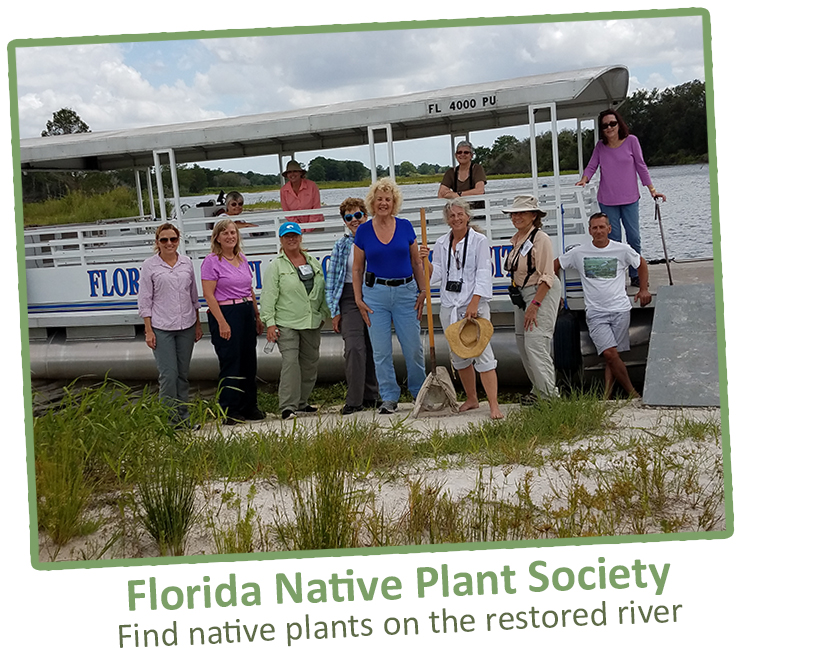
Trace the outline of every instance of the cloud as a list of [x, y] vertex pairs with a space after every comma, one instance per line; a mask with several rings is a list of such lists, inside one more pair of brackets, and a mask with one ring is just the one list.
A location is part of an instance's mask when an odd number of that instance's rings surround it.
[[17, 81], [21, 136], [38, 136], [53, 112], [69, 105], [96, 131], [301, 108], [440, 88], [608, 64], [628, 65], [634, 87], [666, 87], [704, 76], [701, 17], [672, 18], [452, 27], [146, 42], [138, 43], [17, 48]]

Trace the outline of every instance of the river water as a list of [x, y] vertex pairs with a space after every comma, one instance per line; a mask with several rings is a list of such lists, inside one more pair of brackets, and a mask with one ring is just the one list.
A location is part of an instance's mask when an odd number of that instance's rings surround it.
[[[711, 258], [713, 254], [712, 220], [709, 165], [693, 165], [654, 167], [649, 170], [656, 189], [667, 196], [667, 202], [660, 205], [663, 228], [669, 257], [678, 259]], [[663, 257], [663, 250], [658, 223], [655, 219], [655, 206], [645, 187], [641, 187], [642, 197], [640, 208], [642, 254], [649, 261]], [[337, 206], [347, 197], [364, 197], [368, 187], [321, 189], [322, 206]], [[488, 193], [499, 192], [512, 189], [525, 191], [530, 185], [529, 177], [500, 180], [489, 180], [486, 187]], [[402, 185], [401, 189], [406, 199], [434, 197], [438, 190], [438, 182], [425, 184]], [[245, 203], [253, 203], [275, 200], [279, 202], [279, 190], [244, 194]], [[562, 186], [573, 186], [579, 177], [575, 174], [561, 177]], [[193, 204], [204, 199], [200, 197], [182, 197], [181, 202]], [[541, 185], [552, 186], [552, 177], [538, 178]]]

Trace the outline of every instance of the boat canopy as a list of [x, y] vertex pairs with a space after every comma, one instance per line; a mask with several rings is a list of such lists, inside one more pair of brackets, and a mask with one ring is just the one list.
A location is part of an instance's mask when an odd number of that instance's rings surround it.
[[550, 121], [594, 118], [604, 108], [618, 105], [626, 99], [629, 79], [627, 67], [616, 65], [510, 79], [504, 81], [458, 86], [391, 97], [331, 104], [312, 108], [159, 126], [25, 139], [20, 141], [20, 163], [23, 171], [54, 171], [67, 170], [100, 171], [154, 166], [156, 151], [173, 151], [177, 163], [196, 162], [268, 155], [291, 155], [301, 152], [370, 144], [372, 153], [374, 143], [381, 135], [389, 145], [392, 163], [392, 142], [444, 135], [468, 135], [475, 131], [532, 124], [533, 113], [540, 109], [555, 109], [556, 118], [548, 117]]

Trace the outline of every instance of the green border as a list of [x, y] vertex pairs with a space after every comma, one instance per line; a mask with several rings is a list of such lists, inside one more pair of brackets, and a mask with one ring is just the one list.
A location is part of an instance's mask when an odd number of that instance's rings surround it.
[[[716, 139], [715, 135], [710, 16], [705, 8], [531, 16], [418, 21], [281, 28], [271, 28], [132, 35], [34, 39], [11, 41], [8, 46], [15, 203], [20, 310], [27, 455], [31, 562], [35, 570], [55, 570], [268, 560], [413, 553], [466, 551], [631, 543], [726, 539], [733, 535], [734, 527], [730, 456], [722, 274], [718, 205]], [[91, 44], [306, 34], [314, 34], [523, 24], [657, 18], [666, 17], [698, 17], [702, 18], [707, 117], [715, 279], [715, 289], [724, 471], [724, 501], [727, 527], [725, 531], [516, 541], [428, 546], [405, 546], [298, 552], [276, 552], [241, 555], [203, 555], [110, 560], [104, 561], [40, 562], [36, 508], [37, 504], [35, 484], [30, 364], [23, 229], [22, 192], [19, 145], [19, 120], [17, 100], [16, 52], [18, 48]]]

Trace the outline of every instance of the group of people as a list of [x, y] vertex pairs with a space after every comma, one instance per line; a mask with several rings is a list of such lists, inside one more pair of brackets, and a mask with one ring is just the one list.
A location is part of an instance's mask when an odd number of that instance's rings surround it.
[[[282, 419], [318, 410], [308, 402], [318, 375], [321, 328], [327, 319], [343, 338], [347, 395], [342, 416], [378, 406], [380, 414], [395, 413], [401, 393], [393, 362], [393, 327], [404, 358], [409, 392], [416, 399], [426, 377], [420, 330], [426, 287], [424, 260], [431, 257], [430, 285], [440, 284], [440, 321], [442, 329], [464, 320], [489, 320], [493, 273], [488, 239], [471, 220], [476, 204], [461, 197], [483, 194], [486, 176], [480, 165], [472, 164], [473, 147], [465, 140], [456, 147], [457, 166], [446, 172], [437, 195], [448, 200], [442, 212], [450, 230], [431, 247], [419, 245], [411, 223], [400, 216], [402, 192], [389, 177], [373, 182], [365, 199], [347, 198], [339, 208], [347, 231], [333, 246], [326, 277], [319, 262], [303, 249], [300, 219], [289, 219], [278, 228], [282, 249], [266, 268], [260, 306], [253, 292], [251, 268], [242, 250], [242, 197], [237, 191], [227, 194], [225, 214], [213, 225], [210, 254], [203, 261], [200, 275], [211, 340], [219, 361], [219, 402], [228, 425], [266, 418], [256, 399], [256, 340], [264, 332], [270, 344], [278, 344], [282, 357], [279, 398]], [[590, 336], [605, 361], [606, 394], [617, 380], [630, 395], [637, 395], [618, 353], [629, 349], [629, 302], [625, 286], [626, 270], [639, 289], [636, 299], [643, 306], [650, 302], [647, 264], [640, 254], [637, 175], [653, 196], [666, 198], [653, 188], [638, 142], [617, 112], [609, 108], [598, 116], [602, 136], [578, 185], [583, 187], [600, 167], [599, 212], [588, 222], [591, 241], [554, 259], [551, 240], [541, 228], [545, 213], [534, 196], [517, 196], [507, 210], [515, 231], [504, 267], [511, 277], [510, 297], [514, 305], [515, 339], [532, 391], [521, 399], [526, 406], [558, 395], [550, 348], [561, 296], [560, 269], [577, 268], [584, 290]], [[155, 254], [143, 263], [138, 309], [144, 320], [146, 342], [156, 356], [161, 394], [178, 426], [189, 426], [188, 372], [194, 344], [202, 337], [195, 273], [190, 259], [178, 252], [180, 232], [168, 222], [156, 229]], [[450, 356], [467, 396], [460, 411], [478, 408], [476, 372], [486, 393], [492, 419], [504, 418], [498, 404], [497, 362], [489, 343], [474, 357]], [[315, 194], [298, 161], [288, 163], [288, 182], [282, 189], [282, 202], [294, 210], [316, 208]], [[619, 242], [621, 221], [627, 229], [627, 244]]]

